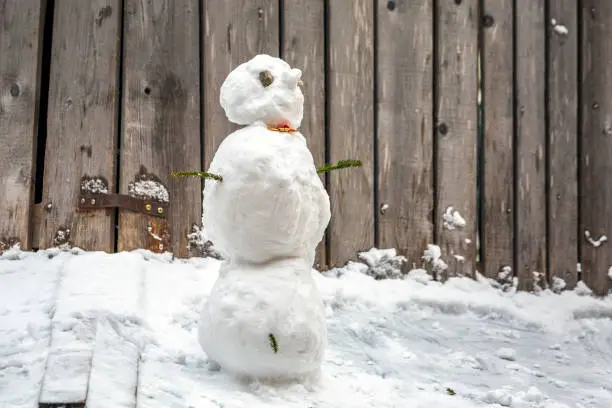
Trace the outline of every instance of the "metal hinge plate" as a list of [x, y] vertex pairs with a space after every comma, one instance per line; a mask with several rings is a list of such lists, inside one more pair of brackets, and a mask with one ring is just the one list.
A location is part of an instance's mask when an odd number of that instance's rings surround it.
[[118, 208], [161, 218], [167, 218], [168, 203], [163, 203], [153, 200], [148, 200], [127, 195], [121, 194], [94, 193], [82, 192], [78, 198], [77, 211], [89, 211], [103, 209]]

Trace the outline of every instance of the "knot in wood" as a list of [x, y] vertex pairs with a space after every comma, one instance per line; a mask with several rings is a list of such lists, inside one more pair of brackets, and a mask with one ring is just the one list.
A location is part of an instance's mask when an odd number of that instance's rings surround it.
[[438, 126], [438, 130], [441, 135], [446, 135], [448, 132], [448, 126], [444, 123], [440, 123]]
[[482, 23], [484, 27], [489, 28], [493, 26], [495, 21], [494, 22], [494, 18], [491, 15], [485, 14], [482, 19]]
[[20, 89], [18, 85], [16, 84], [12, 84], [10, 88], [10, 92], [11, 96], [16, 97], [18, 97], [20, 93]]

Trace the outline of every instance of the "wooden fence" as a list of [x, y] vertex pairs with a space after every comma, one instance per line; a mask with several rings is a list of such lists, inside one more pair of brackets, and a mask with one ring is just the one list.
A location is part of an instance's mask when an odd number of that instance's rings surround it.
[[[319, 248], [318, 262], [323, 267], [341, 265], [368, 247], [396, 247], [411, 265], [421, 266], [424, 248], [431, 243], [439, 244], [450, 274], [472, 275], [475, 269], [493, 278], [504, 268], [513, 270], [522, 289], [532, 289], [537, 271], [552, 281], [561, 277], [571, 289], [580, 279], [601, 295], [610, 288], [611, 247], [604, 237], [612, 233], [612, 4], [609, 0], [453, 0], [181, 0], [0, 0], [0, 234], [4, 247], [18, 241], [27, 249], [67, 244], [91, 250], [118, 251], [136, 248], [167, 249], [184, 258], [202, 250], [187, 237], [201, 224], [201, 181], [169, 177], [170, 171], [206, 168], [220, 141], [236, 127], [228, 122], [218, 102], [219, 87], [231, 69], [260, 52], [280, 56], [304, 71], [306, 106], [302, 128], [318, 165], [350, 157], [364, 161], [363, 168], [329, 173], [324, 179], [332, 200], [332, 219], [326, 239]], [[129, 198], [157, 181], [167, 188], [167, 203], [163, 191], [148, 201]], [[466, 221], [454, 224], [454, 210]], [[90, 211], [76, 211], [91, 204]], [[478, 102], [481, 83], [482, 106]]]

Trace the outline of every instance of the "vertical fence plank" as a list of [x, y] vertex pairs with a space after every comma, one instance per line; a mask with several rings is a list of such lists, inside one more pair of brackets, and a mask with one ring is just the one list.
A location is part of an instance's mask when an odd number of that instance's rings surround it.
[[39, 91], [39, 73], [43, 16], [42, 3], [37, 0], [0, 0], [0, 198], [0, 252], [17, 242], [24, 248], [28, 248], [30, 244], [28, 229], [33, 189], [35, 144], [37, 128], [37, 106]]
[[612, 3], [606, 0], [589, 0], [583, 2], [583, 41], [581, 45], [583, 50], [582, 83], [582, 153], [580, 162], [581, 170], [581, 219], [582, 273], [582, 280], [598, 295], [605, 295], [612, 287], [612, 280], [609, 276], [609, 272], [612, 267], [612, 200], [612, 189], [610, 185], [612, 178], [612, 69], [610, 62], [612, 51]]
[[[201, 206], [201, 188], [199, 183], [187, 178], [175, 178], [168, 175], [174, 170], [199, 169], [201, 163], [200, 126], [199, 27], [198, 0], [174, 1], [125, 0], [123, 112], [121, 157], [120, 192], [130, 192], [130, 184], [137, 174], [147, 174], [155, 176], [168, 189], [169, 201], [168, 227], [170, 250], [179, 257], [188, 256], [188, 237], [192, 224], [200, 222]], [[119, 250], [123, 250], [158, 245], [147, 229], [149, 222], [155, 232], [156, 227], [163, 228], [163, 224], [149, 216], [121, 211], [119, 226]]]
[[373, 75], [374, 61], [373, 2], [366, 0], [335, 0], [328, 2], [329, 31], [328, 104], [329, 108], [328, 131], [330, 160], [334, 162], [344, 159], [360, 159], [363, 163], [363, 167], [334, 171], [329, 174], [329, 190], [331, 194], [332, 217], [330, 223], [330, 235], [329, 251], [330, 266], [339, 266], [351, 259], [355, 259], [358, 251], [368, 250], [375, 245], [374, 236], [374, 188], [373, 184], [374, 140], [374, 80]]
[[115, 165], [117, 101], [117, 84], [121, 9], [119, 0], [96, 0], [88, 2], [57, 1], [55, 5], [49, 96], [43, 194], [42, 233], [42, 242], [45, 248], [67, 243], [89, 250], [112, 251], [114, 246], [114, 217], [100, 210], [89, 213], [77, 213], [76, 206], [81, 187], [81, 178], [87, 176], [100, 180], [109, 192], [113, 192], [115, 185]]
[[516, 266], [520, 289], [531, 290], [534, 285], [534, 273], [546, 273], [546, 209], [545, 166], [546, 125], [545, 68], [546, 57], [545, 48], [545, 11], [544, 2], [536, 2], [529, 0], [517, 0], [516, 7], [516, 83], [516, 157], [517, 195]]
[[279, 45], [279, 19], [278, 0], [225, 0], [215, 2], [203, 1], [204, 11], [203, 15], [204, 23], [204, 58], [203, 77], [205, 94], [203, 100], [204, 124], [204, 139], [205, 169], [208, 167], [221, 141], [230, 133], [239, 127], [229, 122], [219, 102], [219, 93], [221, 85], [229, 73], [240, 64], [261, 53], [278, 57]]
[[[283, 44], [281, 44], [284, 59], [292, 66], [302, 69], [303, 73], [302, 79], [304, 83], [302, 90], [305, 96], [304, 117], [300, 131], [306, 138], [316, 164], [321, 165], [325, 163], [325, 63], [325, 35], [324, 31], [325, 17], [324, 2], [285, 1], [283, 11]], [[326, 269], [326, 243], [324, 238], [317, 248], [315, 263], [319, 269]], [[325, 176], [321, 175], [322, 181], [325, 182]]]
[[433, 226], [431, 217], [433, 210], [433, 136], [432, 131], [433, 109], [432, 98], [433, 76], [433, 9], [431, 0], [415, 1], [377, 2], [378, 33], [377, 42], [377, 108], [378, 112], [377, 133], [379, 158], [378, 195], [381, 207], [378, 227], [381, 247], [392, 247], [408, 258], [408, 267], [420, 267], [422, 255], [428, 244], [433, 242]]
[[436, 12], [437, 41], [436, 48], [436, 65], [437, 89], [436, 112], [437, 116], [436, 135], [437, 150], [435, 159], [436, 169], [436, 227], [438, 240], [445, 260], [448, 265], [448, 276], [463, 275], [473, 276], [475, 271], [477, 210], [476, 194], [477, 174], [477, 54], [479, 9], [477, 0], [466, 0], [462, 2], [438, 2]]
[[484, 273], [487, 277], [495, 278], [504, 267], [513, 267], [514, 214], [513, 202], [514, 192], [513, 139], [514, 135], [513, 86], [513, 2], [502, 2], [498, 0], [484, 0], [482, 23], [483, 27], [483, 52], [482, 56], [484, 123], [482, 192], [482, 248]]
[[549, 32], [548, 67], [548, 94], [549, 136], [547, 148], [549, 157], [548, 194], [549, 212], [548, 217], [548, 244], [549, 272], [551, 280], [558, 278], [565, 280], [567, 290], [575, 286], [577, 279], [578, 245], [578, 189], [577, 170], [578, 161], [577, 142], [578, 118], [578, 31], [577, 0], [549, 0], [548, 4], [550, 21], [547, 22]]

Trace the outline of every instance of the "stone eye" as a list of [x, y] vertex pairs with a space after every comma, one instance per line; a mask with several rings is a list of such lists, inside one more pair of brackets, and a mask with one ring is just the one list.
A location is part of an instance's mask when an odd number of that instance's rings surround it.
[[271, 85], [272, 84], [274, 79], [270, 71], [263, 71], [259, 73], [259, 79], [263, 87], [267, 87]]

